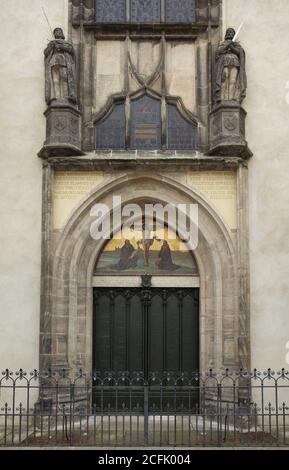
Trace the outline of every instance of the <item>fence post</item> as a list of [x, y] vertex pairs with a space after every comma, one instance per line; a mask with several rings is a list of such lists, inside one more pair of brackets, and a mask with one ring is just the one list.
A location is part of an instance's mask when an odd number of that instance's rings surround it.
[[75, 405], [74, 407], [75, 401], [75, 393], [74, 387], [75, 389], [75, 385], [72, 381], [70, 384], [70, 410], [69, 415], [70, 413], [69, 422], [69, 439], [70, 445], [72, 445], [74, 436], [74, 421]]
[[148, 429], [149, 411], [149, 393], [148, 386], [146, 383], [144, 386], [144, 446], [148, 446]]
[[221, 447], [222, 445], [222, 384], [220, 383], [218, 383], [217, 388], [217, 418], [217, 441], [218, 447]]

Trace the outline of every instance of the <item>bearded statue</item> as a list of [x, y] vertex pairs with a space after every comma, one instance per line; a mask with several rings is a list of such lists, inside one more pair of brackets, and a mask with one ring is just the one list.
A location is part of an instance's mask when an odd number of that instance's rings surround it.
[[247, 82], [245, 66], [245, 53], [240, 44], [234, 41], [235, 31], [232, 27], [226, 30], [225, 40], [218, 47], [215, 58], [216, 59], [215, 102], [218, 103], [224, 101], [235, 101], [241, 104], [246, 95]]

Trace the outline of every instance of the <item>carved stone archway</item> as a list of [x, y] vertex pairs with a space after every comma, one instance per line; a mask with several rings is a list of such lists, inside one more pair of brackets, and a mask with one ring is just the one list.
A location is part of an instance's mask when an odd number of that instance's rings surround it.
[[[123, 204], [146, 200], [167, 204], [173, 201], [179, 204], [188, 204], [195, 203], [199, 205], [199, 244], [194, 253], [199, 268], [200, 278], [200, 368], [202, 372], [212, 368], [220, 370], [222, 368], [238, 369], [241, 365], [239, 307], [241, 303], [238, 254], [235, 243], [229, 229], [205, 197], [168, 177], [156, 173], [150, 174], [129, 173], [112, 180], [108, 179], [79, 204], [67, 223], [58, 241], [55, 251], [51, 253], [52, 273], [52, 283], [43, 284], [43, 298], [49, 299], [50, 310], [47, 314], [47, 318], [42, 336], [40, 355], [40, 369], [55, 368], [83, 369], [89, 373], [92, 368], [92, 300], [93, 270], [96, 259], [104, 244], [104, 240], [96, 241], [91, 238], [90, 231], [91, 222], [90, 209], [96, 203], [103, 203], [112, 208], [112, 194], [121, 196]], [[42, 308], [47, 312], [45, 301]], [[250, 338], [244, 338], [248, 343]]]

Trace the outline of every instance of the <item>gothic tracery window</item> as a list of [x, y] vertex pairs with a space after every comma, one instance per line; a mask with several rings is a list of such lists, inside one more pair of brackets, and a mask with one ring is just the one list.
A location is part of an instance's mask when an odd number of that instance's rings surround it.
[[161, 147], [161, 108], [160, 101], [147, 95], [145, 95], [132, 102], [131, 111], [131, 147], [138, 149], [157, 149]]
[[[167, 75], [165, 49], [160, 40], [158, 45], [150, 51], [147, 45], [151, 38], [144, 40], [142, 35], [138, 42], [144, 41], [143, 48], [144, 52], [152, 63], [151, 71], [139, 57], [133, 62], [134, 49], [129, 47], [124, 54], [127, 70], [134, 86], [129, 82], [126, 87], [113, 90], [122, 99], [122, 103], [119, 97], [110, 110], [104, 108], [105, 115], [100, 110], [100, 117], [95, 117], [95, 149], [123, 149], [158, 150], [162, 149], [175, 150], [195, 150], [197, 146], [197, 124], [192, 114], [193, 110], [181, 100], [181, 90], [178, 89], [176, 98], [170, 95], [171, 91], [166, 84]], [[95, 0], [95, 16], [96, 22], [106, 24], [101, 32], [105, 35], [107, 31], [111, 32], [109, 24], [114, 28], [119, 28], [121, 23], [131, 23], [133, 32], [136, 24], [139, 35], [148, 30], [148, 25], [156, 25], [162, 23], [167, 23], [163, 28], [179, 28], [178, 24], [190, 25], [196, 21], [196, 0]], [[130, 26], [125, 33], [130, 40]], [[160, 57], [153, 62], [154, 54], [156, 58], [159, 50]], [[118, 75], [112, 71], [110, 75], [114, 77]], [[162, 86], [158, 85], [157, 80], [162, 81]], [[106, 79], [104, 73], [100, 71], [103, 75], [102, 80]]]
[[195, 20], [195, 0], [166, 0], [165, 5], [165, 21], [175, 23], [193, 23]]
[[194, 126], [182, 116], [176, 106], [172, 104], [167, 104], [167, 147], [170, 149], [177, 150], [181, 149], [185, 150], [194, 149], [197, 147], [197, 126]]
[[95, 10], [96, 14], [96, 21], [100, 23], [122, 23], [126, 22], [137, 23], [159, 23], [163, 22], [174, 23], [185, 23], [189, 24], [196, 21], [196, 4], [195, 0], [129, 0], [129, 3], [124, 0], [95, 0], [96, 2]]
[[[170, 150], [195, 150], [197, 147], [197, 125], [184, 117], [180, 112], [175, 104], [167, 103], [166, 110], [166, 120], [165, 141], [162, 143], [162, 128], [161, 105], [160, 100], [146, 94], [136, 99], [132, 100], [130, 110], [130, 127], [128, 132], [130, 143], [129, 148], [143, 150], [158, 150], [162, 148], [166, 148]], [[106, 117], [96, 124], [96, 149], [125, 149], [126, 124], [125, 107], [124, 103], [117, 103]]]
[[139, 23], [159, 23], [161, 20], [161, 0], [131, 0], [131, 21]]
[[123, 103], [115, 105], [110, 114], [96, 126], [96, 148], [101, 149], [121, 149], [125, 148], [125, 108]]
[[126, 0], [96, 0], [96, 21], [102, 23], [118, 23], [126, 21]]

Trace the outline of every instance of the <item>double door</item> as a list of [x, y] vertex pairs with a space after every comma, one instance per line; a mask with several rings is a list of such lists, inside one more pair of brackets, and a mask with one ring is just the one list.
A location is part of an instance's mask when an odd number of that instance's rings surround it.
[[126, 371], [131, 375], [136, 372], [142, 373], [147, 380], [152, 373], [162, 374], [169, 371], [176, 375], [182, 372], [196, 372], [199, 368], [199, 288], [173, 288], [163, 289], [147, 287], [140, 288], [94, 288], [93, 343], [93, 368], [103, 376], [107, 370], [116, 374]]

